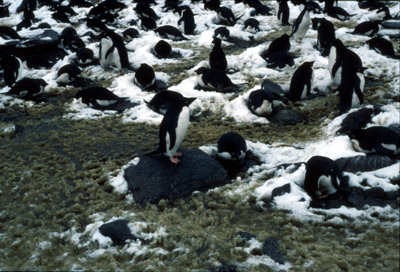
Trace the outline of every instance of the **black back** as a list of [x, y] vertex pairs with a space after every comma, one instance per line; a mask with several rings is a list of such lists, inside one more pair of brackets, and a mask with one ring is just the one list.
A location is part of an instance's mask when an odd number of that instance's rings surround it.
[[289, 95], [289, 99], [293, 101], [297, 101], [301, 99], [301, 97], [304, 87], [308, 88], [307, 89], [307, 97], [310, 93], [311, 87], [312, 72], [313, 74], [312, 68], [313, 62], [304, 62], [295, 72], [292, 77], [290, 85]]
[[281, 21], [282, 25], [290, 25], [288, 20], [289, 20], [290, 11], [289, 8], [288, 4], [286, 0], [280, 0], [279, 3], [279, 7], [277, 15], [278, 19]]
[[227, 68], [227, 62], [225, 54], [222, 48], [221, 47], [221, 40], [218, 38], [214, 38], [213, 42], [214, 46], [211, 52], [210, 51], [209, 60], [210, 68], [219, 70], [223, 72], [226, 72]]
[[242, 152], [245, 153], [247, 150], [247, 146], [245, 140], [240, 134], [233, 132], [229, 132], [224, 134], [218, 139], [217, 148], [218, 146], [218, 152], [227, 152], [233, 157], [231, 158], [239, 159], [239, 157]]

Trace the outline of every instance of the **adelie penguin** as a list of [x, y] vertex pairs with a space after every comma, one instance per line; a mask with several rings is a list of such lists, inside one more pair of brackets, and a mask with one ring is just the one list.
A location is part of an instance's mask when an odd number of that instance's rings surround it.
[[328, 67], [329, 72], [334, 85], [335, 85], [334, 90], [338, 86], [340, 85], [342, 76], [342, 67], [343, 57], [347, 49], [344, 45], [341, 40], [337, 39], [336, 39], [330, 48]]
[[272, 114], [274, 110], [274, 107], [278, 105], [278, 104], [282, 104], [283, 99], [279, 94], [269, 91], [265, 89], [260, 89], [251, 92], [247, 101], [247, 106], [252, 113], [258, 116], [262, 117], [266, 117]]
[[365, 129], [361, 129], [353, 131], [349, 135], [353, 148], [357, 151], [367, 153], [379, 153], [385, 155], [395, 155], [400, 153], [400, 135], [395, 132], [392, 129], [380, 126], [376, 126]]
[[355, 27], [353, 32], [350, 32], [351, 34], [369, 36], [374, 36], [380, 29], [380, 24], [383, 22], [381, 21], [376, 20], [374, 21], [369, 21], [363, 22], [359, 24]]
[[225, 54], [221, 46], [221, 40], [218, 38], [214, 38], [213, 41], [214, 46], [211, 52], [210, 51], [209, 60], [210, 68], [219, 70], [225, 73], [226, 73], [227, 69], [227, 62]]
[[226, 7], [221, 7], [216, 10], [218, 19], [222, 24], [230, 26], [234, 26], [239, 18], [236, 18], [231, 9], [230, 9]]
[[352, 17], [356, 15], [357, 14], [349, 14], [347, 11], [340, 7], [336, 6], [331, 6], [333, 7], [325, 8], [324, 12], [329, 16], [337, 19], [343, 21], [349, 20]]
[[272, 54], [268, 57], [266, 58], [267, 64], [267, 68], [282, 70], [289, 68], [294, 66], [294, 60], [292, 56], [287, 53], [282, 51], [278, 51], [278, 52]]
[[156, 77], [155, 79], [155, 74], [153, 68], [145, 63], [142, 63], [139, 68], [136, 70], [134, 80], [135, 84], [144, 89], [144, 90], [153, 88], [155, 85]]
[[230, 33], [229, 29], [225, 28], [227, 27], [221, 26], [223, 27], [219, 27], [214, 30], [214, 36], [212, 37], [217, 38], [217, 37], [223, 40], [228, 40], [230, 37]]
[[311, 88], [311, 86], [313, 82], [313, 71], [312, 66], [314, 62], [310, 62], [304, 62], [295, 72], [292, 77], [290, 85], [290, 89], [288, 94], [288, 98], [294, 102], [303, 99], [307, 98], [310, 94]]
[[285, 34], [283, 34], [283, 35], [276, 39], [272, 41], [267, 50], [264, 51], [260, 53], [260, 55], [263, 59], [267, 59], [268, 58], [275, 53], [279, 52], [283, 52], [288, 53], [288, 50], [289, 52], [291, 46], [290, 44], [290, 40], [289, 35]]
[[329, 54], [330, 47], [334, 42], [336, 38], [335, 31], [333, 24], [329, 21], [323, 18], [312, 18], [312, 26], [313, 30], [317, 30], [317, 48], [321, 53], [322, 56], [328, 56]]
[[385, 56], [392, 58], [399, 59], [400, 57], [400, 56], [395, 54], [395, 52], [393, 44], [388, 40], [380, 37], [376, 37], [366, 41], [367, 45], [368, 43], [369, 48], [374, 50], [378, 53]]
[[306, 171], [304, 183], [303, 187], [307, 194], [314, 198], [325, 198], [330, 195], [335, 194], [342, 185], [341, 184], [343, 180], [343, 176], [336, 162], [326, 157], [320, 156], [314, 156], [307, 161], [306, 166]]
[[236, 161], [243, 160], [245, 156], [247, 151], [247, 147], [245, 139], [239, 134], [234, 132], [229, 132], [224, 134], [218, 139], [217, 146], [218, 150], [217, 155], [220, 158], [224, 160], [232, 161]]
[[244, 26], [244, 30], [246, 30], [252, 33], [258, 33], [256, 32], [260, 31], [259, 24], [260, 24], [258, 20], [254, 18], [250, 18], [246, 20], [245, 19]]
[[22, 78], [23, 78], [24, 74], [23, 65], [20, 59], [16, 57], [12, 56], [5, 56], [7, 55], [0, 57], [0, 64], [4, 71], [3, 70], [3, 74], [5, 85], [6, 85], [10, 87], [16, 82]]
[[56, 80], [58, 84], [63, 84], [61, 85], [69, 84], [75, 80], [77, 80], [81, 72], [81, 70], [77, 65], [73, 64], [68, 64], [63, 66], [58, 70], [57, 74], [57, 78]]
[[89, 65], [94, 64], [95, 59], [94, 58], [94, 54], [92, 50], [88, 48], [84, 47], [83, 48], [79, 48], [76, 52], [76, 58], [79, 65], [85, 66]]
[[232, 83], [232, 82], [226, 74], [220, 70], [215, 69], [211, 69], [204, 67], [200, 67], [195, 71], [197, 75], [197, 81], [198, 85], [202, 88], [210, 89], [219, 92], [225, 93], [233, 92], [237, 91], [238, 86]]
[[186, 98], [182, 97], [184, 98], [179, 99], [171, 106], [169, 108], [165, 114], [160, 126], [159, 137], [160, 142], [158, 149], [153, 153], [160, 153], [168, 157], [172, 163], [177, 164], [180, 162], [179, 157], [183, 156], [182, 152], [177, 152], [182, 143], [186, 133], [189, 124], [190, 114], [189, 105], [197, 98]]
[[139, 33], [137, 29], [133, 28], [128, 28], [122, 32], [124, 41], [128, 43], [132, 41], [135, 38], [139, 37]]
[[184, 34], [189, 35], [194, 35], [194, 31], [196, 26], [193, 13], [189, 6], [185, 6], [187, 5], [180, 7], [181, 11], [181, 15], [182, 17], [178, 20], [178, 24], [179, 26], [182, 22], [184, 26]]
[[101, 87], [91, 87], [89, 88], [83, 89], [77, 92], [74, 96], [75, 99], [80, 100], [85, 104], [95, 109], [100, 110], [115, 110], [120, 112], [127, 108], [130, 108], [137, 105], [129, 102], [128, 98], [123, 97], [119, 97], [109, 90], [105, 88]]
[[155, 55], [159, 58], [166, 58], [170, 56], [172, 51], [172, 49], [171, 45], [167, 42], [163, 40], [161, 40], [157, 42], [157, 43], [154, 47], [153, 51]]
[[47, 82], [42, 79], [26, 78], [22, 78], [22, 79], [16, 82], [7, 93], [4, 93], [4, 94], [12, 96], [23, 99], [33, 99], [43, 92], [45, 87], [48, 85]]
[[161, 36], [161, 37], [173, 40], [174, 41], [178, 41], [189, 40], [185, 37], [184, 37], [180, 30], [170, 25], [165, 25], [163, 26], [156, 28], [158, 29], [153, 30]]
[[285, 26], [289, 26], [290, 25], [288, 19], [289, 21], [289, 18], [290, 12], [288, 4], [286, 0], [278, 0], [279, 4], [279, 6], [277, 12], [277, 17], [281, 24]]
[[304, 8], [300, 14], [295, 21], [292, 27], [292, 32], [291, 36], [297, 41], [299, 41], [304, 38], [309, 28], [311, 23], [310, 12], [313, 8], [311, 6], [306, 4]]
[[149, 102], [145, 101], [146, 105], [152, 110], [160, 114], [165, 115], [168, 109], [177, 101], [184, 98], [182, 94], [178, 92], [166, 90], [156, 93], [153, 97]]
[[105, 42], [103, 37], [100, 44], [100, 57], [105, 57], [105, 64], [109, 61], [108, 57], [112, 52], [112, 59], [111, 63], [115, 64], [119, 70], [120, 69], [133, 70], [129, 62], [128, 54], [122, 37], [106, 27], [103, 30], [103, 35], [107, 36], [111, 40], [112, 44], [110, 48], [106, 49], [109, 46], [110, 42], [104, 45], [105, 48], [101, 47], [103, 46], [102, 42]]

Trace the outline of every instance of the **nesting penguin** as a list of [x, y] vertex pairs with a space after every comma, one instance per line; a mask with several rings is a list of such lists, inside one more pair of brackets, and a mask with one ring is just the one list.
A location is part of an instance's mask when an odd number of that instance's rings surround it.
[[258, 33], [256, 32], [260, 31], [259, 24], [260, 24], [258, 20], [254, 18], [250, 18], [246, 20], [245, 19], [244, 25], [244, 29], [252, 33]]
[[229, 29], [225, 28], [227, 27], [221, 26], [223, 27], [219, 27], [214, 30], [214, 36], [212, 37], [216, 38], [217, 37], [224, 40], [228, 40], [230, 37], [230, 33]]
[[154, 54], [159, 58], [166, 58], [170, 56], [172, 51], [172, 49], [171, 45], [167, 42], [163, 40], [161, 40], [157, 42], [157, 43], [154, 47]]
[[385, 56], [392, 58], [396, 58], [396, 59], [400, 58], [400, 56], [398, 55], [396, 55], [393, 44], [388, 40], [380, 37], [376, 37], [366, 41], [367, 45], [368, 43], [369, 48], [374, 50], [378, 53]]
[[391, 155], [400, 153], [400, 136], [396, 132], [389, 128], [380, 126], [376, 126], [365, 129], [361, 129], [353, 131], [349, 134], [353, 148], [357, 151], [367, 153], [371, 153], [376, 152], [385, 155]]
[[136, 70], [134, 80], [135, 84], [142, 88], [143, 89], [151, 89], [154, 85], [156, 80], [155, 78], [155, 74], [153, 68], [145, 63], [142, 63], [138, 69]]
[[351, 34], [369, 36], [374, 36], [380, 29], [380, 24], [383, 22], [378, 20], [374, 20], [372, 21], [366, 21], [361, 23], [356, 26]]
[[18, 97], [16, 98], [28, 99], [32, 99], [36, 97], [41, 93], [43, 92], [45, 87], [48, 85], [47, 82], [42, 79], [28, 78], [25, 77], [15, 83], [8, 92], [3, 94]]
[[276, 69], [286, 69], [286, 68], [294, 66], [294, 60], [292, 56], [285, 52], [281, 51], [274, 53], [268, 57], [266, 58], [267, 64], [267, 68]]
[[230, 9], [226, 7], [220, 7], [215, 11], [217, 12], [217, 16], [219, 20], [222, 24], [230, 26], [234, 26], [239, 18], [236, 18], [231, 9]]
[[314, 156], [307, 161], [306, 166], [306, 171], [304, 183], [303, 187], [307, 194], [314, 198], [325, 198], [329, 195], [336, 193], [340, 187], [342, 182], [343, 177], [341, 172], [336, 162], [326, 157], [320, 156]]
[[310, 95], [311, 87], [313, 80], [313, 71], [312, 66], [314, 62], [310, 62], [304, 62], [295, 72], [292, 77], [290, 85], [290, 89], [288, 95], [287, 95], [290, 100], [294, 101], [298, 101], [305, 98]]
[[217, 151], [217, 156], [222, 159], [230, 161], [234, 160], [239, 161], [239, 160], [243, 160], [245, 156], [247, 151], [247, 147], [245, 139], [239, 134], [234, 132], [228, 132], [219, 137], [217, 144], [218, 152]]
[[165, 115], [165, 114], [170, 107], [178, 100], [183, 98], [183, 96], [181, 93], [173, 91], [166, 90], [156, 93], [153, 97], [149, 102], [145, 101], [146, 105], [152, 110], [160, 114]]
[[264, 50], [264, 51], [260, 53], [260, 55], [263, 59], [267, 59], [268, 58], [275, 53], [279, 52], [283, 52], [288, 53], [288, 50], [289, 52], [291, 46], [290, 43], [290, 39], [289, 35], [285, 34], [282, 35], [271, 42], [267, 50]]
[[119, 97], [109, 90], [105, 88], [101, 87], [90, 87], [85, 89], [79, 90], [73, 97], [78, 100], [81, 99], [82, 103], [86, 104], [91, 107], [98, 110], [114, 110], [121, 111], [127, 108], [131, 107], [136, 106], [136, 104], [130, 103], [127, 98], [123, 97]]
[[159, 146], [156, 152], [161, 153], [167, 156], [172, 163], [177, 164], [180, 162], [179, 157], [183, 156], [182, 152], [178, 152], [178, 150], [181, 145], [186, 133], [189, 124], [190, 114], [189, 105], [197, 98], [183, 98], [185, 97], [179, 99], [172, 105], [168, 109], [163, 118], [160, 126], [159, 135]]
[[24, 74], [23, 65], [20, 59], [14, 56], [8, 55], [3, 55], [0, 60], [0, 64], [4, 71], [3, 70], [3, 74], [5, 85], [6, 85], [10, 87], [16, 82], [22, 78]]
[[78, 78], [81, 72], [81, 70], [77, 65], [73, 64], [68, 64], [63, 66], [58, 70], [57, 74], [57, 78], [56, 80], [58, 84], [68, 84], [72, 82]]
[[309, 5], [305, 4], [304, 8], [295, 21], [292, 27], [292, 32], [291, 37], [292, 37], [297, 41], [299, 41], [304, 38], [309, 28], [311, 23], [310, 12], [313, 8]]
[[238, 87], [234, 84], [232, 82], [226, 74], [220, 70], [215, 69], [211, 69], [204, 67], [200, 67], [195, 71], [197, 75], [197, 82], [200, 87], [212, 89], [212, 90], [220, 92], [231, 92], [233, 91]]
[[79, 48], [76, 52], [76, 58], [79, 65], [85, 66], [93, 64], [95, 60], [94, 58], [94, 54], [92, 50], [90, 48], [82, 47], [83, 48]]
[[209, 60], [210, 68], [219, 70], [223, 72], [227, 72], [227, 62], [225, 54], [221, 46], [221, 40], [218, 38], [214, 38], [213, 41], [214, 46], [211, 52], [210, 51]]
[[329, 16], [336, 19], [343, 21], [349, 20], [351, 17], [357, 15], [355, 14], [349, 14], [347, 11], [340, 7], [336, 6], [332, 6], [332, 7], [325, 8], [324, 12]]
[[159, 27], [154, 30], [157, 33], [162, 37], [165, 38], [170, 39], [174, 41], [180, 41], [187, 40], [187, 38], [183, 36], [180, 30], [173, 26], [169, 25], [165, 25], [160, 27]]
[[250, 111], [254, 114], [261, 117], [266, 117], [271, 114], [273, 113], [274, 107], [278, 104], [282, 104], [283, 99], [279, 94], [275, 93], [263, 88], [263, 89], [256, 90], [251, 92], [249, 96], [246, 104]]

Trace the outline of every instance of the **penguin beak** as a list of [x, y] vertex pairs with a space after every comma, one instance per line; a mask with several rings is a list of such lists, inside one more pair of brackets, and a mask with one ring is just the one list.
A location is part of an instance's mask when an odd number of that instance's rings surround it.
[[191, 97], [189, 98], [184, 98], [185, 102], [185, 104], [189, 106], [195, 99], [196, 101], [196, 98], [195, 97]]

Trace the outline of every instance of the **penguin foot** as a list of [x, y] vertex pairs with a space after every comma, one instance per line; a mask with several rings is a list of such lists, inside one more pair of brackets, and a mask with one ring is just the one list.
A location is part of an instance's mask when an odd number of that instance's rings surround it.
[[331, 86], [330, 89], [332, 92], [336, 92], [339, 87], [340, 86]]
[[174, 156], [173, 155], [174, 158], [181, 157], [183, 156], [182, 152], [176, 152]]
[[170, 158], [170, 161], [175, 164], [177, 164], [181, 161], [177, 158], [173, 157], [174, 158]]

